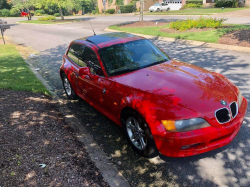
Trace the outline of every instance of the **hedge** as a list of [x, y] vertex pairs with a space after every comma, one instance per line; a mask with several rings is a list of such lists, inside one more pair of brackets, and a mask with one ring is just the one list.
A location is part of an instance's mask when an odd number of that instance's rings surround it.
[[134, 9], [134, 5], [120, 5], [121, 14], [122, 13], [132, 13]]
[[115, 13], [115, 9], [108, 9], [106, 12], [106, 13], [113, 14]]
[[1, 9], [3, 10], [0, 10], [3, 17], [7, 17], [10, 16], [10, 10], [6, 9]]
[[61, 16], [60, 13], [56, 13], [55, 12], [54, 17], [60, 17]]
[[21, 15], [21, 13], [19, 9], [17, 8], [12, 8], [10, 11], [10, 15], [14, 17], [17, 17]]
[[233, 1], [217, 1], [214, 6], [218, 8], [221, 7], [233, 7]]
[[39, 13], [41, 15], [45, 14], [45, 12], [42, 8], [41, 10], [37, 10], [35, 11], [35, 15], [37, 15]]
[[199, 4], [203, 5], [203, 1], [201, 0], [187, 0], [186, 3], [187, 4], [191, 4], [189, 3], [195, 4]]

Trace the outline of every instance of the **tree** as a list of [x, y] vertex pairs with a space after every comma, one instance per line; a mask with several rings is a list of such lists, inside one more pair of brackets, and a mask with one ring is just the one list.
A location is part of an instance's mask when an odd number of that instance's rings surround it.
[[0, 9], [6, 9], [4, 8], [9, 9], [11, 8], [9, 4], [8, 5], [7, 0], [0, 0]]
[[54, 6], [54, 5], [58, 7], [59, 8], [59, 12], [61, 16], [61, 19], [64, 20], [64, 17], [62, 9], [67, 7], [68, 8], [72, 10], [74, 6], [75, 1], [78, 1], [76, 0], [36, 0], [37, 4], [36, 3], [36, 7], [40, 7], [40, 8], [44, 6], [46, 8], [48, 8], [50, 6]]
[[10, 5], [11, 4], [16, 8], [23, 10], [23, 9], [27, 9], [28, 14], [29, 12], [28, 19], [28, 20], [32, 20], [31, 19], [30, 7], [35, 5], [36, 4], [36, 0], [9, 0], [7, 1]]
[[94, 10], [94, 1], [88, 0], [75, 0], [73, 6], [73, 7], [77, 12], [81, 10], [82, 8], [83, 6], [84, 8], [84, 12], [92, 12], [90, 11]]

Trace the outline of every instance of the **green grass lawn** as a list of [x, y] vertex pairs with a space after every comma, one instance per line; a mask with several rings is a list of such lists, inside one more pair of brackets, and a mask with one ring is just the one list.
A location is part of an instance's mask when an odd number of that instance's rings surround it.
[[[247, 9], [245, 8], [226, 8], [223, 10], [220, 8], [189, 8], [191, 9], [175, 10], [170, 11], [156, 12], [145, 12], [144, 15], [210, 15], [216, 13], [222, 13], [234, 11], [238, 10]], [[250, 9], [249, 10], [250, 12]]]
[[[18, 23], [28, 23], [32, 24], [30, 23], [35, 24], [49, 24], [47, 25], [52, 24], [59, 24], [70, 23], [72, 23], [68, 21], [62, 22], [56, 22], [49, 20], [50, 21], [45, 21], [31, 20], [30, 21], [26, 20], [27, 21], [18, 21]], [[76, 21], [77, 20], [72, 20], [72, 22]]]
[[199, 41], [215, 43], [218, 43], [219, 38], [225, 34], [233, 30], [248, 29], [250, 29], [250, 25], [231, 25], [234, 27], [227, 28], [223, 28], [215, 30], [206, 31], [202, 32], [178, 33], [169, 33], [161, 32], [160, 29], [165, 27], [169, 27], [169, 25], [164, 25], [166, 26], [156, 27], [136, 27], [130, 28], [128, 27], [122, 28], [118, 26], [112, 26], [108, 28], [120, 31], [135, 33], [149, 35], [163, 37], [167, 37], [179, 39], [183, 39]]
[[50, 95], [49, 91], [45, 88], [43, 84], [38, 80], [34, 74], [30, 69], [28, 65], [20, 55], [15, 46], [13, 45], [0, 45], [0, 81], [0, 88], [4, 89], [21, 90], [44, 93], [45, 94]]

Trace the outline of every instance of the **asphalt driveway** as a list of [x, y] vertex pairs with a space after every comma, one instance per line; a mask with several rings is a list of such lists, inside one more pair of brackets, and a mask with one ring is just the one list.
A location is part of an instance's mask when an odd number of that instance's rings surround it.
[[[239, 186], [250, 186], [250, 130], [250, 112], [249, 107], [243, 125], [237, 136], [232, 143], [220, 149], [192, 157], [182, 158], [169, 158], [161, 156], [150, 160], [140, 157], [133, 152], [128, 146], [120, 128], [100, 113], [80, 99], [80, 101], [68, 102], [68, 106], [80, 120], [85, 127], [95, 140], [112, 160], [124, 177], [128, 179], [132, 186]], [[62, 25], [14, 25], [11, 30], [5, 32], [10, 37], [20, 45], [24, 44], [33, 48], [39, 52], [39, 55], [30, 59], [29, 62], [35, 67], [39, 69], [38, 71], [61, 98], [66, 99], [58, 73], [62, 57], [70, 41], [74, 39], [93, 34], [89, 24], [86, 19], [80, 22]], [[203, 46], [192, 46], [185, 42], [166, 42], [155, 40], [153, 42], [173, 58], [191, 63], [209, 70], [221, 73], [227, 77], [239, 87], [245, 97], [250, 101], [250, 53], [245, 53], [214, 49]], [[97, 34], [104, 32], [103, 29], [110, 25], [126, 21], [133, 21], [139, 18], [132, 16], [122, 17], [109, 16], [105, 17], [95, 17], [90, 20]], [[179, 18], [174, 16], [160, 17], [150, 16], [144, 18], [150, 20], [175, 20]], [[14, 23], [16, 19], [9, 19], [8, 21]]]

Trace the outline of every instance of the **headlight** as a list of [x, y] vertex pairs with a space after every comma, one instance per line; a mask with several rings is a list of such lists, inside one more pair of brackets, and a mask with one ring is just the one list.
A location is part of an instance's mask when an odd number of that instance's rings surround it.
[[243, 98], [240, 91], [239, 91], [237, 100], [238, 104], [238, 107], [239, 109], [242, 103]]
[[207, 121], [202, 118], [191, 118], [193, 119], [183, 120], [174, 121], [170, 120], [163, 120], [161, 121], [166, 130], [170, 131], [171, 132], [183, 132], [192, 130], [199, 129], [207, 127], [211, 126], [210, 125]]

